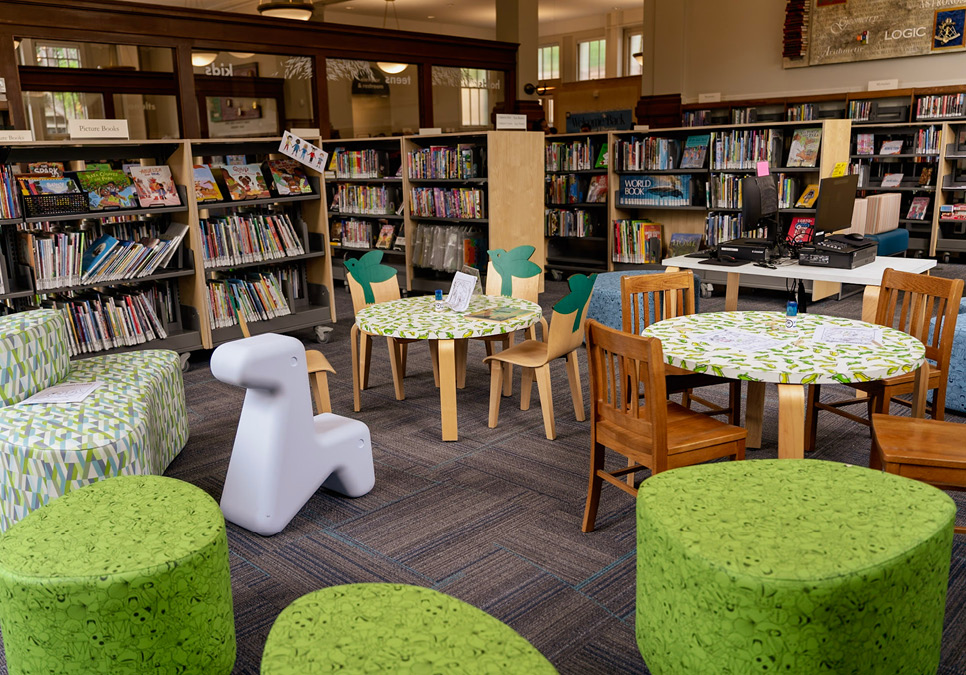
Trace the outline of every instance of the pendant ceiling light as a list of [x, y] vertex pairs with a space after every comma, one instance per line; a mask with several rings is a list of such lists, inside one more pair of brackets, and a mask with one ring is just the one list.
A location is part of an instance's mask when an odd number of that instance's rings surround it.
[[197, 67], [204, 67], [210, 65], [218, 56], [217, 52], [193, 51], [191, 57], [192, 66]]
[[[409, 64], [393, 62], [385, 62], [379, 61], [376, 66], [384, 72], [388, 74], [398, 74], [405, 70]], [[385, 0], [384, 16], [383, 25], [383, 29], [387, 28], [388, 15], [390, 6], [392, 6], [393, 14], [396, 24], [396, 30], [400, 30], [398, 17], [393, 0]]]
[[313, 5], [312, 0], [260, 0], [257, 9], [260, 14], [271, 17], [307, 21], [312, 17], [313, 11]]
[[254, 56], [254, 52], [229, 52], [231, 56], [241, 59], [245, 59], [250, 58]]

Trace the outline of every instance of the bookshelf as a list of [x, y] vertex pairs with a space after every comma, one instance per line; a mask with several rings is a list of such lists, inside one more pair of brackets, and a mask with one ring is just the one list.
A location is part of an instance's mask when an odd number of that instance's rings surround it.
[[948, 123], [944, 125], [942, 154], [939, 164], [938, 190], [936, 195], [932, 244], [930, 255], [941, 257], [944, 262], [949, 262], [952, 253], [961, 254], [966, 251], [966, 122], [960, 123]]
[[[937, 185], [941, 184], [940, 174], [944, 166], [941, 160], [944, 139], [943, 124], [938, 122], [877, 125], [869, 124], [856, 125], [852, 129], [852, 143], [850, 153], [850, 172], [859, 174], [859, 198], [876, 194], [893, 193], [900, 195], [899, 225], [910, 232], [910, 250], [920, 254], [935, 255], [938, 210], [936, 206]], [[893, 182], [900, 181], [891, 186], [886, 176], [890, 176]], [[912, 208], [914, 204], [918, 206], [918, 218], [916, 210]]]
[[[297, 330], [336, 320], [331, 298], [332, 281], [324, 218], [324, 189], [322, 183], [307, 170], [313, 193], [242, 201], [200, 202], [195, 194], [193, 165], [240, 154], [253, 164], [277, 157], [278, 139], [234, 139], [230, 140], [96, 141], [47, 142], [0, 145], [0, 166], [25, 165], [32, 162], [61, 162], [67, 172], [81, 170], [92, 163], [159, 165], [167, 165], [178, 190], [180, 206], [89, 211], [80, 206], [47, 213], [21, 212], [0, 222], [0, 279], [5, 283], [0, 298], [6, 312], [22, 311], [39, 306], [78, 306], [68, 312], [76, 334], [85, 329], [86, 315], [101, 313], [105, 319], [90, 334], [115, 335], [109, 343], [102, 340], [95, 350], [78, 353], [77, 357], [145, 348], [161, 348], [184, 352], [213, 347], [225, 341], [243, 337], [238, 325], [213, 325], [211, 286], [226, 278], [250, 279], [275, 274], [282, 268], [288, 268], [276, 290], [291, 312], [284, 314], [273, 307], [273, 317], [249, 317], [251, 334]], [[167, 264], [141, 276], [110, 275], [90, 280], [81, 279], [78, 252], [102, 233], [130, 241], [162, 231], [173, 223], [188, 227]], [[246, 258], [211, 259], [212, 231], [203, 228], [215, 221], [231, 226], [246, 222], [266, 235], [258, 252], [247, 249]], [[117, 298], [140, 295], [154, 307], [166, 336], [145, 341], [126, 340]], [[46, 269], [36, 264], [51, 257], [77, 267], [60, 284], [47, 278]], [[218, 177], [223, 196], [228, 193]], [[52, 244], [40, 232], [51, 234]]]
[[486, 131], [475, 133], [409, 136], [402, 138], [404, 213], [406, 237], [406, 289], [424, 292], [446, 287], [453, 274], [465, 264], [475, 266], [485, 275], [488, 249], [510, 249], [527, 243], [536, 249], [532, 260], [543, 268], [546, 264], [546, 250], [543, 233], [544, 135], [538, 132]]
[[546, 175], [544, 223], [548, 270], [555, 270], [566, 276], [572, 273], [590, 273], [606, 271], [608, 267], [607, 231], [609, 227], [608, 212], [610, 195], [606, 157], [600, 157], [608, 149], [608, 132], [551, 135], [546, 137], [544, 164]]

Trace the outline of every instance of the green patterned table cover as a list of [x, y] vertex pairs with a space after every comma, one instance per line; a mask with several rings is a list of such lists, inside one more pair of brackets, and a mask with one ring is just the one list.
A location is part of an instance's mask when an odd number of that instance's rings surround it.
[[[707, 372], [724, 377], [756, 381], [796, 384], [828, 384], [878, 380], [918, 369], [924, 361], [925, 346], [916, 338], [897, 330], [847, 318], [808, 314], [799, 314], [796, 328], [786, 329], [784, 314], [777, 312], [749, 311], [696, 314], [668, 319], [653, 324], [642, 332], [644, 336], [660, 338], [666, 363], [699, 373]], [[876, 328], [882, 330], [881, 346], [833, 344], [812, 341], [813, 332], [822, 325], [850, 328]], [[750, 353], [711, 344], [701, 339], [704, 335], [721, 330], [738, 330], [782, 341], [779, 347]]]
[[[360, 310], [356, 315], [356, 322], [361, 330], [371, 334], [398, 338], [450, 340], [508, 333], [529, 327], [538, 321], [543, 314], [539, 305], [523, 299], [501, 296], [473, 295], [466, 312], [458, 313], [448, 308], [440, 312], [435, 311], [433, 307], [435, 300], [432, 296], [411, 297], [372, 305]], [[512, 308], [527, 311], [522, 316], [500, 323], [465, 318], [464, 314], [471, 314], [492, 308]]]

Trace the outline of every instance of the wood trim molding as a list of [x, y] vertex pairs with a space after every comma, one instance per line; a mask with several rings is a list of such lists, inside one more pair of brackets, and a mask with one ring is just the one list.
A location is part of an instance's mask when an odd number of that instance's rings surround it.
[[63, 91], [86, 92], [108, 92], [120, 94], [144, 94], [177, 95], [177, 81], [174, 73], [76, 68], [69, 69], [28, 66], [19, 67], [20, 87], [22, 91]]

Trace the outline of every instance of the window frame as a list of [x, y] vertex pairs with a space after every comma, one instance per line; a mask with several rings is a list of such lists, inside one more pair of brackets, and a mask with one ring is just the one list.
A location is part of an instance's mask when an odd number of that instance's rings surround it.
[[[577, 81], [588, 81], [598, 79], [603, 79], [607, 77], [606, 66], [606, 37], [599, 37], [586, 40], [577, 41], [576, 75]], [[593, 60], [593, 49], [595, 45], [597, 48], [597, 62], [596, 66], [592, 67], [589, 61]], [[583, 47], [587, 44], [587, 64], [584, 63]], [[586, 64], [586, 73], [584, 67]]]
[[[538, 46], [537, 55], [537, 76], [539, 81], [556, 80], [560, 79], [560, 43], [550, 43]], [[549, 50], [550, 56], [550, 62], [549, 73], [544, 68], [544, 54], [545, 50]]]

